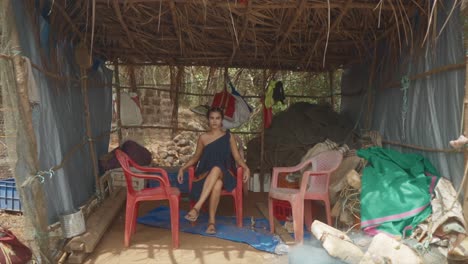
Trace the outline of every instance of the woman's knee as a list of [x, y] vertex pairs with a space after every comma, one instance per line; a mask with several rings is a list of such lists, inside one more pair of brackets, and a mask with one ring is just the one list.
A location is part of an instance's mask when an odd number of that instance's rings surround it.
[[222, 190], [223, 183], [222, 181], [218, 179], [215, 184], [213, 190], [219, 192]]
[[220, 178], [219, 177], [221, 176], [222, 172], [220, 168], [216, 166], [212, 168], [209, 174], [209, 176], [214, 177]]

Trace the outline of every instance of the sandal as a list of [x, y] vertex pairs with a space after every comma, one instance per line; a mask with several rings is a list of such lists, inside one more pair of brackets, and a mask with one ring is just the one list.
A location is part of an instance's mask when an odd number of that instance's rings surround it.
[[[189, 212], [189, 213], [186, 214], [184, 218], [189, 221], [192, 222], [196, 222], [198, 218], [199, 214], [199, 212], [196, 208], [192, 208]], [[189, 214], [191, 211], [195, 211], [196, 215], [194, 216]]]
[[[216, 234], [216, 230], [215, 223], [208, 223], [208, 224], [207, 228], [205, 232], [206, 234], [210, 234], [211, 235]], [[212, 229], [209, 228], [212, 226]]]

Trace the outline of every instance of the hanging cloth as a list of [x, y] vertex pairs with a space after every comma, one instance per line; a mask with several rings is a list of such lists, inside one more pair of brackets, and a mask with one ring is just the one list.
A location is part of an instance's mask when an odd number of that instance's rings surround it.
[[284, 104], [285, 96], [284, 91], [283, 84], [281, 81], [277, 81], [273, 92], [273, 96], [272, 96], [275, 103], [282, 102], [280, 103]]
[[224, 113], [224, 118], [230, 121], [234, 121], [234, 116], [235, 110], [236, 100], [234, 96], [226, 90], [223, 90], [223, 91], [214, 95], [212, 103], [211, 102], [211, 107], [218, 107], [223, 109]]
[[245, 123], [249, 120], [252, 112], [252, 109], [237, 91], [230, 81], [229, 85], [231, 89], [232, 96], [234, 96], [235, 100], [235, 110], [233, 120], [229, 120], [225, 119], [223, 121], [223, 127], [227, 129], [235, 128], [240, 126]]
[[274, 105], [273, 92], [276, 85], [276, 81], [270, 81], [266, 92], [265, 97], [264, 103], [266, 108], [270, 108]]

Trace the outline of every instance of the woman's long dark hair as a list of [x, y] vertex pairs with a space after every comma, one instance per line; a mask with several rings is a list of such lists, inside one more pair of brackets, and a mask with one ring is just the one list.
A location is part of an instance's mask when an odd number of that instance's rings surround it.
[[216, 112], [220, 113], [222, 119], [224, 119], [224, 113], [222, 108], [218, 107], [213, 107], [208, 110], [206, 116], [208, 120], [210, 115], [210, 114]]

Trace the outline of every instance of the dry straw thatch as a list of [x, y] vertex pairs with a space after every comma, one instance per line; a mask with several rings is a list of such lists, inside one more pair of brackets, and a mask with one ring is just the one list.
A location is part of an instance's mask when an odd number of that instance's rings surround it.
[[450, 9], [461, 1], [455, 1], [448, 4], [444, 1], [420, 0], [244, 0], [54, 0], [51, 9], [51, 24], [57, 34], [56, 39], [68, 39], [75, 42], [84, 41], [92, 51], [112, 61], [117, 60], [130, 64], [181, 65], [198, 65], [219, 67], [262, 68], [284, 70], [321, 71], [335, 69], [373, 57], [375, 44], [385, 40], [389, 46], [388, 56], [397, 56], [405, 45], [418, 46], [437, 34], [433, 26], [437, 11], [441, 8]]

